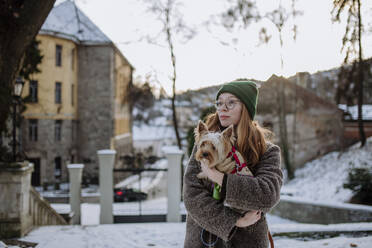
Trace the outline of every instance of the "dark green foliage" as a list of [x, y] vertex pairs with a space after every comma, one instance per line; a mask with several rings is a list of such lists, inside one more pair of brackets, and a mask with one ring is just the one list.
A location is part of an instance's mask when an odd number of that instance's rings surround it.
[[30, 80], [30, 75], [32, 74], [39, 73], [41, 72], [38, 66], [42, 61], [43, 57], [41, 54], [40, 50], [38, 47], [40, 43], [40, 41], [38, 41], [34, 38], [31, 43], [27, 48], [25, 54], [25, 58], [24, 58], [22, 67], [19, 74], [25, 80]]
[[187, 136], [186, 137], [188, 145], [188, 154], [190, 158], [195, 141], [194, 134], [194, 128], [196, 127], [190, 127], [187, 132]]
[[[194, 146], [195, 140], [194, 135], [194, 131], [195, 127], [190, 127], [187, 133], [187, 137], [186, 137], [188, 145], [188, 155], [190, 156], [192, 152], [192, 150]], [[214, 106], [209, 106], [211, 107], [204, 108], [201, 113], [200, 118], [201, 120], [205, 121], [206, 117], [210, 114], [216, 112], [216, 110]]]
[[[30, 80], [30, 75], [41, 72], [38, 66], [42, 61], [43, 57], [39, 48], [38, 47], [40, 41], [37, 41], [35, 37], [31, 43], [26, 49], [22, 66], [20, 70], [19, 75], [25, 80]], [[8, 144], [0, 143], [0, 161], [11, 161], [12, 158], [10, 152]], [[25, 103], [29, 102], [29, 96], [26, 96], [18, 105], [18, 113], [16, 126], [19, 128], [21, 122], [23, 118], [21, 115], [26, 109]], [[1, 126], [0, 133], [1, 137], [9, 137], [9, 131], [6, 125]], [[10, 108], [12, 106], [1, 106], [1, 108]], [[4, 96], [5, 97], [11, 97], [11, 93]], [[1, 113], [4, 110], [0, 109]]]
[[131, 103], [133, 107], [135, 107], [141, 110], [144, 110], [149, 108], [153, 106], [155, 98], [152, 92], [152, 88], [148, 82], [145, 82], [145, 83], [141, 85], [137, 85], [135, 84], [131, 87], [129, 97]]
[[356, 203], [372, 205], [372, 170], [367, 168], [354, 168], [349, 171], [349, 173], [348, 182], [343, 185], [344, 188], [351, 189], [355, 194], [351, 200], [352, 203]]

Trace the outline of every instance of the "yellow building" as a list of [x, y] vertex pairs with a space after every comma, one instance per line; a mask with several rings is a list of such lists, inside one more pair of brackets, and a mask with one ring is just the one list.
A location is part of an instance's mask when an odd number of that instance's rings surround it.
[[34, 163], [35, 167], [32, 179], [33, 186], [67, 180], [67, 163], [85, 163], [83, 178], [88, 181], [95, 181], [98, 176], [98, 167], [97, 150], [106, 149], [116, 149], [118, 156], [129, 152], [132, 146], [131, 131], [131, 118], [130, 105], [128, 101], [128, 90], [132, 82], [132, 74], [133, 68], [128, 61], [107, 36], [102, 33], [77, 7], [72, 1], [66, 1], [53, 8], [37, 37], [43, 60], [39, 67], [42, 72], [32, 76], [30, 81], [25, 84], [24, 96], [29, 96], [31, 101], [26, 105], [27, 109], [23, 114], [24, 120], [22, 127], [22, 145], [28, 159]]

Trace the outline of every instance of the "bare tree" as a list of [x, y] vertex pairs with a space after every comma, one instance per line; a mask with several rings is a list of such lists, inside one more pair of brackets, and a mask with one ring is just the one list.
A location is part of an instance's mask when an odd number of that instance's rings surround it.
[[[256, 6], [256, 1], [252, 0], [235, 0], [230, 8], [222, 15], [225, 27], [229, 29], [233, 28], [237, 23], [241, 23], [245, 29], [253, 22], [257, 22], [265, 19], [271, 22], [278, 33], [280, 48], [280, 65], [282, 73], [284, 68], [283, 48], [284, 44], [283, 35], [283, 29], [287, 24], [289, 19], [294, 19], [302, 13], [296, 9], [295, 4], [296, 0], [291, 0], [291, 6], [290, 11], [283, 7], [281, 0], [279, 2], [278, 8], [274, 9], [273, 11], [262, 14], [259, 13]], [[279, 80], [277, 83], [278, 108], [279, 124], [279, 131], [280, 141], [283, 152], [284, 159], [289, 179], [295, 178], [289, 153], [288, 137], [286, 117], [284, 84], [284, 80]], [[269, 43], [272, 37], [270, 34], [268, 27], [263, 26], [260, 30], [259, 37], [261, 44], [265, 44]], [[297, 26], [294, 22], [292, 30], [293, 32], [293, 39], [296, 40], [297, 30]]]
[[[171, 76], [172, 84], [172, 110], [173, 124], [177, 140], [178, 149], [182, 149], [181, 139], [180, 137], [175, 104], [176, 96], [176, 90], [177, 72], [176, 67], [177, 63], [174, 44], [175, 40], [175, 36], [182, 35], [183, 39], [187, 41], [191, 39], [195, 34], [194, 30], [186, 26], [182, 18], [182, 14], [178, 10], [180, 4], [175, 0], [145, 0], [150, 6], [149, 10], [156, 15], [158, 20], [162, 22], [162, 28], [160, 34], [163, 34], [163, 38], [167, 45], [170, 55], [173, 71], [173, 75]], [[153, 37], [148, 39], [149, 40], [154, 41]]]
[[[332, 11], [334, 21], [340, 22], [340, 17], [343, 12], [347, 10], [347, 20], [346, 29], [342, 41], [342, 52], [346, 47], [346, 53], [344, 61], [344, 64], [348, 64], [351, 58], [354, 57], [354, 62], [353, 69], [357, 64], [357, 74], [356, 81], [358, 92], [357, 98], [358, 106], [358, 120], [359, 134], [362, 148], [366, 143], [366, 136], [364, 130], [362, 111], [363, 101], [364, 65], [362, 50], [362, 35], [364, 31], [363, 28], [361, 10], [361, 0], [334, 0], [333, 3], [334, 7]], [[354, 70], [350, 70], [350, 75], [354, 74]]]
[[[33, 0], [21, 0], [19, 1], [5, 0], [0, 2], [0, 134], [5, 135], [7, 132], [7, 120], [9, 116], [12, 97], [12, 87], [14, 80], [20, 69], [26, 49], [30, 44], [38, 32], [54, 4], [56, 0], [47, 0], [43, 1]], [[0, 152], [0, 160], [2, 160], [3, 156], [6, 152], [2, 146]]]

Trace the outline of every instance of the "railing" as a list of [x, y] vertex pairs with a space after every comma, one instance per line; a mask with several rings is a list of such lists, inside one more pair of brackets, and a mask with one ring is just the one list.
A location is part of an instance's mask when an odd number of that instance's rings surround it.
[[[141, 183], [142, 179], [142, 172], [146, 172], [150, 171], [155, 172], [163, 171], [167, 172], [169, 170], [166, 168], [161, 169], [157, 168], [129, 168], [125, 169], [114, 169], [113, 171], [114, 173], [121, 172], [129, 172], [133, 174], [134, 175], [138, 175], [139, 188], [137, 189], [141, 192], [142, 191], [142, 187]], [[142, 201], [141, 199], [137, 201], [139, 203], [138, 208], [139, 206], [139, 210], [138, 210], [140, 217], [142, 214]]]
[[66, 225], [68, 224], [65, 219], [54, 210], [47, 201], [43, 199], [37, 191], [32, 187], [30, 189], [30, 196], [29, 213], [32, 218], [32, 225], [34, 226], [51, 225]]

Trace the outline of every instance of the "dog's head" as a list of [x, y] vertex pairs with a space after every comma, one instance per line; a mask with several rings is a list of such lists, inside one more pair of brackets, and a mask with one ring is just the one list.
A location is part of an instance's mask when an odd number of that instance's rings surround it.
[[200, 120], [197, 126], [194, 131], [195, 137], [195, 142], [197, 145], [197, 151], [195, 157], [197, 161], [202, 161], [206, 164], [211, 168], [226, 158], [227, 154], [231, 151], [232, 145], [235, 141], [234, 130], [233, 125], [232, 125], [225, 129], [222, 133], [214, 132], [209, 132], [207, 125]]

